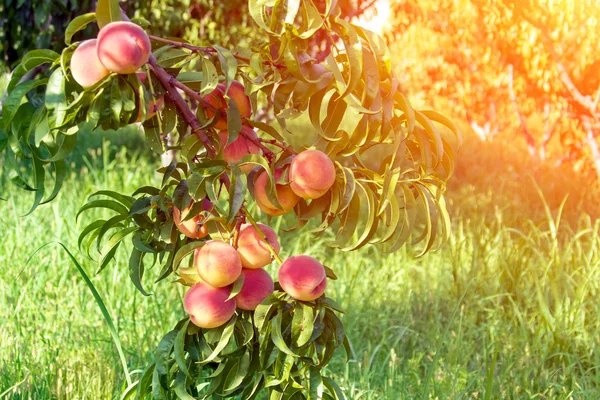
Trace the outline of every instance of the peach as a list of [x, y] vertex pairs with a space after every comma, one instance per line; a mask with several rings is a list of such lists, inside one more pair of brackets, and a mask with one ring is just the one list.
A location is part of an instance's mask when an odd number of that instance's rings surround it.
[[290, 187], [296, 195], [305, 199], [315, 199], [321, 197], [331, 188], [335, 181], [336, 175], [334, 164], [330, 158], [323, 152], [316, 150], [308, 150], [300, 153], [294, 158], [290, 166], [289, 175]]
[[[273, 205], [267, 196], [266, 187], [268, 179], [268, 175], [266, 171], [262, 170], [256, 178], [254, 184], [254, 195], [256, 203], [262, 211], [270, 215], [275, 216], [283, 215], [294, 207], [298, 203], [299, 198], [292, 190], [289, 185], [276, 184], [276, 194], [282, 209], [279, 209]], [[282, 173], [282, 169], [276, 169], [274, 176], [275, 182], [279, 179]]]
[[259, 269], [271, 263], [272, 259], [272, 255], [267, 245], [267, 241], [271, 245], [274, 251], [278, 254], [280, 250], [280, 246], [276, 233], [273, 229], [266, 225], [259, 223], [258, 226], [265, 236], [265, 239], [262, 239], [257, 229], [251, 224], [245, 224], [241, 225], [238, 238], [237, 249], [241, 259], [244, 268], [253, 269]]
[[[243, 125], [242, 130], [239, 134], [237, 139], [228, 145], [227, 146], [228, 134], [227, 130], [219, 132], [219, 137], [221, 144], [224, 148], [223, 152], [224, 160], [229, 163], [235, 163], [240, 161], [245, 156], [251, 154], [260, 154], [260, 148], [246, 137], [250, 137], [258, 140], [258, 136], [252, 128]], [[240, 167], [241, 171], [247, 174], [250, 172], [254, 166], [253, 164], [247, 164]]]
[[235, 298], [236, 299], [237, 307], [246, 310], [253, 310], [274, 291], [274, 283], [270, 275], [263, 269], [243, 269], [242, 272], [244, 279], [242, 288]]
[[201, 279], [210, 285], [216, 287], [224, 287], [229, 285], [236, 281], [241, 274], [242, 266], [240, 257], [236, 249], [227, 243], [220, 241], [212, 240], [207, 242], [204, 246], [195, 250], [194, 259], [194, 264]]
[[123, 21], [118, 21], [107, 24], [99, 31], [98, 36], [97, 52], [99, 60], [109, 71], [121, 74], [128, 74], [136, 72], [139, 68], [147, 62], [151, 51], [150, 39], [144, 30], [139, 26], [131, 22]]
[[[208, 235], [208, 229], [203, 223], [205, 218], [201, 213], [189, 219], [182, 221], [189, 211], [192, 205], [185, 208], [183, 214], [177, 207], [173, 207], [173, 219], [179, 231], [189, 238], [196, 239], [202, 238]], [[207, 199], [203, 199], [202, 204], [203, 210], [208, 211], [212, 207], [212, 203]]]
[[[219, 130], [223, 130], [227, 129], [227, 118], [226, 113], [227, 103], [224, 96], [226, 86], [223, 84], [218, 84], [217, 88], [203, 98], [210, 106], [206, 108], [206, 115], [210, 120], [215, 114], [215, 109], [219, 111], [221, 114], [214, 127]], [[248, 96], [246, 96], [244, 86], [240, 83], [236, 81], [233, 81], [230, 86], [227, 95], [230, 100], [234, 101], [238, 109], [242, 119], [249, 118], [252, 112], [250, 100]]]
[[75, 81], [84, 88], [88, 88], [94, 85], [110, 74], [110, 73], [100, 62], [97, 55], [97, 39], [91, 39], [82, 42], [76, 49], [73, 54], [70, 63], [70, 70]]
[[324, 292], [327, 284], [325, 269], [321, 263], [312, 257], [303, 255], [289, 257], [281, 266], [278, 273], [279, 282], [283, 290], [295, 299], [303, 301], [309, 301], [314, 300], [321, 296]]
[[231, 319], [235, 312], [236, 306], [236, 302], [235, 298], [227, 300], [230, 294], [230, 288], [215, 288], [203, 282], [201, 282], [192, 286], [186, 293], [184, 297], [184, 309], [190, 316], [191, 322], [198, 327], [207, 329], [219, 327]]

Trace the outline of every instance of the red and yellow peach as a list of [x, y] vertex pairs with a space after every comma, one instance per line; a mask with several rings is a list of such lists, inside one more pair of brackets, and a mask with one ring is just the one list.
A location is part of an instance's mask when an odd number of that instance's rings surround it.
[[190, 316], [191, 322], [198, 327], [207, 329], [219, 327], [231, 319], [235, 312], [236, 306], [236, 301], [234, 298], [227, 300], [231, 291], [229, 287], [216, 288], [211, 286], [204, 282], [200, 282], [191, 287], [186, 293], [184, 297], [184, 309]]
[[108, 70], [120, 74], [128, 74], [136, 72], [139, 68], [147, 62], [151, 52], [151, 46], [149, 37], [141, 27], [131, 22], [124, 21], [110, 22], [102, 28], [98, 34], [97, 53], [99, 59], [102, 64]]
[[103, 66], [98, 57], [97, 52], [97, 39], [91, 39], [82, 42], [73, 53], [70, 63], [70, 69], [74, 80], [84, 88], [88, 88], [96, 84], [110, 74], [110, 71]]
[[[264, 212], [270, 215], [275, 216], [283, 215], [294, 207], [299, 202], [299, 197], [294, 193], [289, 185], [276, 184], [276, 193], [281, 209], [277, 208], [269, 199], [267, 195], [267, 189], [268, 175], [266, 171], [263, 171], [259, 173], [254, 182], [254, 194], [255, 200], [259, 208]], [[281, 177], [282, 171], [281, 169], [276, 169], [274, 176], [274, 180], [276, 181]]]
[[238, 279], [242, 270], [242, 264], [239, 254], [236, 249], [227, 243], [221, 241], [211, 240], [201, 247], [195, 250], [194, 263], [200, 277], [203, 281], [214, 287], [224, 287], [230, 285]]
[[260, 234], [256, 228], [251, 224], [243, 224], [240, 228], [237, 246], [237, 250], [239, 254], [244, 268], [253, 269], [259, 269], [271, 263], [272, 259], [272, 255], [266, 242], [270, 244], [274, 251], [278, 254], [280, 250], [280, 246], [276, 232], [268, 226], [260, 223], [257, 225], [264, 234], [266, 239], [262, 239]]
[[284, 261], [278, 272], [278, 279], [282, 289], [292, 297], [298, 300], [305, 301], [311, 301], [316, 299], [324, 293], [327, 284], [326, 277], [326, 272], [322, 264], [314, 258], [304, 255], [293, 256]]
[[316, 150], [308, 150], [300, 153], [294, 158], [290, 166], [289, 175], [290, 187], [295, 194], [305, 199], [315, 199], [321, 197], [331, 188], [335, 181], [336, 175], [334, 164], [330, 158], [323, 152]]
[[244, 279], [243, 285], [241, 291], [235, 296], [237, 307], [246, 310], [253, 310], [274, 291], [274, 284], [272, 279], [268, 273], [263, 269], [248, 269], [244, 268], [242, 272]]

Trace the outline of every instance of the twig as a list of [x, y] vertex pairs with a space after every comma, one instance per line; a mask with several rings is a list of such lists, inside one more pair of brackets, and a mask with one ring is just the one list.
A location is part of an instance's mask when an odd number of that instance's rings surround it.
[[208, 155], [211, 159], [215, 157], [216, 153], [205, 131], [200, 127], [202, 126], [181, 95], [173, 85], [172, 83], [174, 78], [161, 67], [157, 63], [156, 57], [152, 54], [149, 59], [149, 64], [167, 93], [170, 99], [180, 112], [191, 129], [193, 134], [198, 135], [204, 144]]
[[[226, 113], [213, 105], [209, 103], [197, 92], [178, 81], [175, 78], [171, 77], [170, 83], [175, 87], [182, 90], [186, 94], [195, 100], [197, 100], [204, 108], [208, 108], [212, 111], [217, 114], [222, 118], [226, 117]], [[255, 138], [248, 135], [242, 130], [239, 134], [260, 148], [264, 155], [271, 161], [274, 156], [275, 156], [272, 150], [262, 144], [260, 139]]]
[[[184, 48], [191, 51], [195, 53], [213, 54], [217, 53], [217, 50], [211, 47], [203, 47], [195, 46], [182, 42], [166, 39], [152, 35], [148, 35], [151, 40], [167, 44], [172, 46], [176, 48]], [[273, 66], [279, 69], [283, 69], [288, 68], [283, 64], [276, 63], [267, 60], [262, 63]], [[237, 59], [246, 63], [250, 63], [250, 58], [244, 57], [235, 52], [231, 54]]]

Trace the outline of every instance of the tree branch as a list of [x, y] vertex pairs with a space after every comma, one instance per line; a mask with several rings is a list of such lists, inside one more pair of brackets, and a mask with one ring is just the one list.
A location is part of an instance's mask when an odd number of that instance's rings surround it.
[[172, 83], [174, 78], [161, 67], [157, 63], [156, 57], [151, 54], [148, 63], [156, 75], [162, 85], [167, 92], [169, 98], [180, 112], [191, 129], [193, 134], [197, 134], [202, 141], [210, 158], [215, 158], [216, 153], [205, 131], [201, 127], [200, 123], [194, 114], [190, 109], [187, 103]]

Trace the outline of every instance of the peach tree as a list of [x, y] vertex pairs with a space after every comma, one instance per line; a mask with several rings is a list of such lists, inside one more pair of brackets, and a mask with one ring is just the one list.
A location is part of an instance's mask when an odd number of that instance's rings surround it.
[[[152, 27], [143, 19], [129, 20], [115, 0], [99, 0], [95, 13], [77, 16], [65, 31], [67, 48], [59, 54], [47, 49], [28, 52], [14, 71], [2, 109], [0, 143], [11, 168], [10, 180], [35, 195], [31, 210], [55, 198], [68, 175], [66, 161], [80, 136], [135, 124], [156, 153], [178, 149], [178, 160], [158, 170], [162, 177], [160, 185], [139, 187], [132, 195], [103, 190], [93, 193], [77, 214], [98, 208], [110, 210], [112, 217], [91, 222], [80, 234], [78, 245], [89, 253], [93, 245], [98, 249], [99, 272], [107, 267], [125, 239], [132, 242], [128, 268], [132, 284], [146, 296], [143, 280], [146, 269], [159, 264], [156, 282], [168, 280], [188, 287], [184, 300], [186, 315], [157, 345], [154, 360], [125, 392], [123, 397], [185, 399], [214, 397], [251, 399], [268, 392], [271, 399], [345, 399], [344, 392], [332, 378], [322, 373], [337, 348], [351, 349], [339, 314], [344, 311], [326, 293], [327, 281], [337, 279], [333, 270], [309, 255], [294, 255], [281, 261], [278, 233], [255, 218], [286, 216], [292, 231], [308, 225], [316, 236], [333, 229], [336, 238], [326, 244], [346, 252], [371, 244], [392, 253], [409, 241], [423, 254], [449, 234], [449, 220], [443, 197], [460, 137], [457, 127], [437, 112], [414, 110], [400, 91], [387, 48], [379, 37], [340, 18], [340, 9], [335, 0], [249, 0], [248, 11], [265, 40], [256, 48], [227, 49], [216, 44], [204, 48], [180, 39], [152, 36]], [[309, 121], [303, 129], [311, 130], [317, 138], [309, 148], [295, 148], [285, 140], [295, 133], [287, 121], [301, 116]], [[315, 61], [314, 34], [328, 36], [331, 46], [323, 63]], [[98, 37], [71, 44], [73, 35], [91, 23], [99, 26]], [[24, 74], [41, 65], [47, 65], [45, 76], [27, 81]], [[273, 124], [254, 118], [258, 109], [266, 107], [274, 117]], [[276, 283], [263, 268], [275, 260], [280, 265]]]

